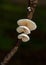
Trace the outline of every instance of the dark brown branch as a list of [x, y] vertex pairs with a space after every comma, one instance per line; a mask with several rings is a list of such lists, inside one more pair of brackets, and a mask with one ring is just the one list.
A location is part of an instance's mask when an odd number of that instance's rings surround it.
[[21, 41], [22, 40], [17, 40], [17, 43], [16, 44], [11, 51], [7, 54], [3, 60], [3, 62], [1, 62], [1, 65], [5, 65], [9, 62], [12, 57], [17, 51], [20, 45]]
[[[20, 42], [21, 42], [19, 39], [15, 46], [10, 52], [10, 53], [7, 54], [4, 59], [2, 63], [1, 61], [1, 65], [6, 65], [12, 57], [17, 51], [19, 46], [20, 46]], [[28, 19], [32, 19], [34, 12], [38, 2], [38, 0], [28, 0], [28, 7], [30, 7], [30, 10], [28, 9], [27, 13], [28, 11], [27, 16]]]
[[32, 19], [34, 12], [38, 2], [38, 0], [31, 0], [27, 1], [30, 2], [30, 5], [27, 6], [30, 7], [31, 11], [28, 11], [27, 14], [27, 18]]

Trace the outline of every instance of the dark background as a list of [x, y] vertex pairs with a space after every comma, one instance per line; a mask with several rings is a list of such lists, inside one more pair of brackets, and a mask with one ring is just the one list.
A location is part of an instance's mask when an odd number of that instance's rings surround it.
[[[26, 43], [22, 43], [17, 52], [13, 57], [9, 63], [8, 65], [46, 65], [46, 0], [42, 1], [44, 0], [39, 0], [39, 2], [36, 9], [32, 19], [33, 20], [35, 21], [37, 25], [37, 29], [35, 31], [34, 30], [30, 36], [31, 37], [30, 41]], [[11, 49], [12, 47], [13, 49], [13, 47], [16, 43], [17, 38], [17, 34], [16, 30], [17, 26], [17, 20], [23, 18], [25, 18], [27, 13], [27, 1], [26, 0], [22, 1], [24, 0], [20, 1], [22, 0], [0, 0], [0, 63], [2, 61], [4, 57]]]

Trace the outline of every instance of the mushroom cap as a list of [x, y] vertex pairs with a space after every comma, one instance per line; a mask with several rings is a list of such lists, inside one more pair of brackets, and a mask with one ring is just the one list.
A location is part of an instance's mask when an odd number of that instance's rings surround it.
[[35, 22], [31, 21], [33, 20], [27, 19], [21, 19], [17, 21], [17, 24], [21, 26], [25, 26], [29, 28], [31, 32], [32, 31], [35, 30], [37, 28], [37, 24], [36, 26]]
[[25, 34], [19, 34], [18, 37], [18, 39], [22, 39], [23, 42], [26, 42], [30, 40], [29, 36]]
[[31, 34], [30, 33], [30, 29], [28, 27], [24, 26], [20, 26], [15, 30], [19, 33]]

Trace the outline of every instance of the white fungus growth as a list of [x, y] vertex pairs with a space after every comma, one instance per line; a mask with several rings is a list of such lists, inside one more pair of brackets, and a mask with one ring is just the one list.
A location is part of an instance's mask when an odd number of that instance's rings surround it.
[[[21, 19], [17, 21], [17, 24], [20, 26], [15, 30], [19, 33], [22, 33], [18, 35], [18, 39], [20, 39], [24, 42], [26, 42], [30, 40], [29, 36], [26, 34], [30, 34], [31, 32], [32, 31], [36, 29], [37, 28], [37, 24], [36, 26], [35, 22], [31, 21], [33, 20], [27, 19]], [[30, 7], [29, 6], [29, 8], [30, 8]]]
[[29, 36], [25, 34], [19, 34], [18, 37], [18, 39], [20, 39], [24, 42], [26, 42], [30, 40]]
[[36, 26], [35, 22], [31, 21], [33, 20], [27, 19], [21, 19], [17, 21], [17, 24], [21, 26], [25, 26], [29, 28], [31, 32], [32, 31], [35, 30], [37, 28], [37, 24]]
[[31, 7], [29, 7], [27, 8], [29, 12], [31, 11]]
[[24, 26], [20, 26], [15, 30], [19, 33], [31, 34], [30, 33], [30, 29], [28, 27]]

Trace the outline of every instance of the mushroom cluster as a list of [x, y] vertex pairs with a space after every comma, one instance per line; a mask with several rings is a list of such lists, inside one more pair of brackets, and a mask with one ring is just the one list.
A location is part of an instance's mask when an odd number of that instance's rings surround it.
[[16, 31], [21, 34], [18, 35], [18, 39], [20, 39], [24, 42], [26, 42], [30, 40], [29, 36], [27, 35], [32, 33], [30, 32], [34, 30], [38, 27], [37, 26], [36, 23], [29, 19], [21, 19], [17, 21], [17, 25], [18, 23], [19, 27], [17, 27]]

